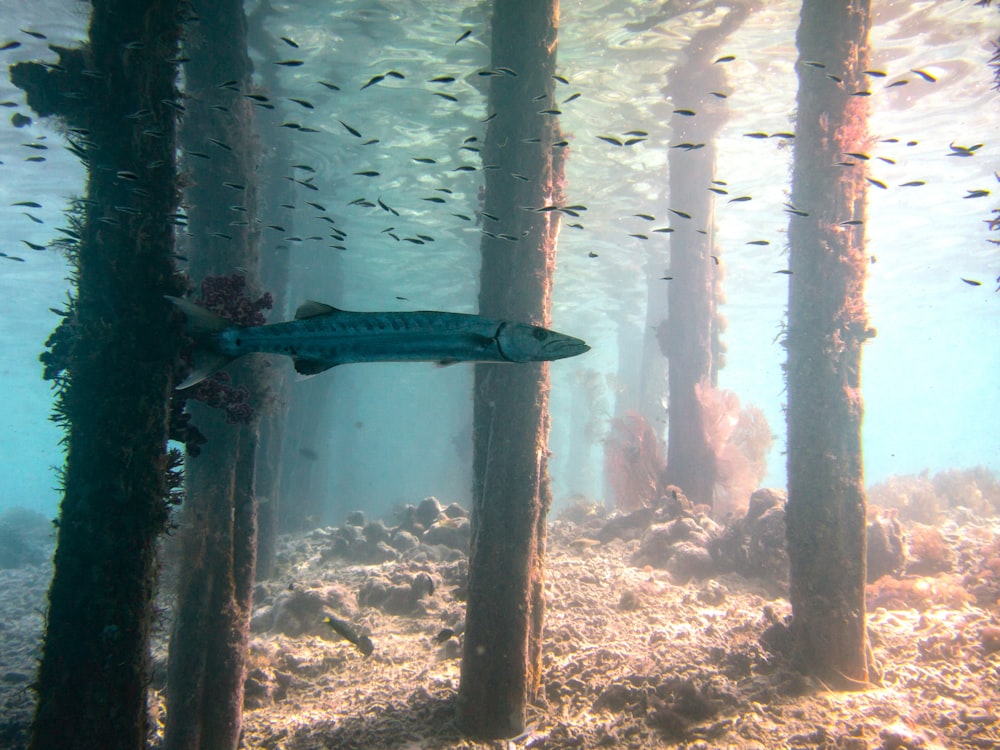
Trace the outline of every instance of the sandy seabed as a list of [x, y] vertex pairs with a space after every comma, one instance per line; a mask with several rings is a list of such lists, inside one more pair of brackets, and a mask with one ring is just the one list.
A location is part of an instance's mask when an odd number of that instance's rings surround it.
[[[988, 561], [1000, 553], [1000, 521], [964, 516], [941, 526], [953, 564], [947, 573], [886, 579], [870, 588], [869, 630], [882, 681], [854, 692], [838, 692], [790, 670], [763, 633], [777, 630], [791, 611], [780, 587], [730, 574], [679, 582], [667, 571], [631, 565], [639, 540], [596, 542], [599, 521], [550, 523], [542, 690], [529, 709], [526, 731], [516, 738], [486, 742], [464, 741], [452, 722], [459, 679], [467, 561], [461, 554], [360, 565], [329, 555], [332, 529], [282, 539], [277, 577], [257, 585], [242, 746], [255, 749], [438, 748], [818, 748], [903, 750], [921, 748], [1000, 748], [1000, 606]], [[0, 748], [23, 748], [33, 700], [28, 688], [38, 656], [44, 601], [51, 565], [36, 564], [0, 572]], [[324, 614], [339, 617], [372, 639], [375, 653], [366, 657], [322, 622]], [[153, 649], [161, 689], [166, 627], [162, 627]], [[162, 695], [157, 688], [150, 703], [155, 725], [162, 721]], [[440, 644], [437, 638], [445, 628], [459, 633]]]

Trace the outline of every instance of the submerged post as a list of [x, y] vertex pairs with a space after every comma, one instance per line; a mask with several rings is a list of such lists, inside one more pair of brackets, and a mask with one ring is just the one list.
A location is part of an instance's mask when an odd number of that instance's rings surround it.
[[[870, 335], [863, 296], [867, 262], [864, 245], [866, 167], [863, 159], [851, 169], [836, 164], [868, 148], [866, 77], [871, 0], [805, 0], [797, 39], [799, 88], [792, 199], [789, 222], [790, 282], [787, 344], [788, 428], [788, 482], [787, 533], [791, 572], [791, 598], [797, 667], [835, 686], [860, 685], [869, 681], [865, 616], [866, 513], [861, 444], [862, 403], [860, 385], [861, 346]], [[843, 82], [831, 80], [820, 65], [839, 71]]]
[[[532, 363], [515, 366], [477, 364], [475, 380], [472, 538], [467, 614], [457, 721], [467, 735], [484, 738], [511, 737], [523, 731], [526, 706], [539, 685], [541, 632], [544, 612], [543, 569], [547, 512], [551, 502], [547, 470], [548, 409], [548, 363]], [[561, 136], [555, 114], [554, 85], [558, 0], [496, 0], [492, 20], [492, 75], [488, 104], [490, 117], [482, 162], [501, 166], [486, 172], [485, 211], [498, 219], [483, 236], [479, 313], [487, 317], [548, 324], [559, 212], [523, 210], [561, 204], [563, 175]]]

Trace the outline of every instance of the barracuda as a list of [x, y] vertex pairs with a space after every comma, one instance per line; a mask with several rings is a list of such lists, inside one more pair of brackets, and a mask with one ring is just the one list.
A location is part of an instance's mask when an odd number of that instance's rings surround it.
[[540, 327], [516, 322], [489, 319], [477, 315], [432, 311], [398, 312], [356, 312], [340, 310], [326, 304], [310, 301], [299, 307], [294, 321], [260, 326], [240, 327], [184, 298], [167, 297], [185, 314], [188, 334], [195, 343], [193, 372], [176, 388], [183, 389], [197, 384], [232, 360], [252, 352], [280, 354], [292, 357], [297, 373], [311, 376], [340, 364], [356, 362], [401, 362], [426, 361], [448, 364], [462, 361], [519, 363], [563, 359], [584, 353], [590, 349], [584, 341]]

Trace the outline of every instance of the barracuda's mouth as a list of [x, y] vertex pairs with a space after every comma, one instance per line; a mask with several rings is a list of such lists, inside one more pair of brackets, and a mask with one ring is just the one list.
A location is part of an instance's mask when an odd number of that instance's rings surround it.
[[591, 349], [583, 340], [562, 334], [552, 333], [552, 340], [546, 343], [542, 350], [546, 359], [553, 360], [567, 358], [583, 354]]

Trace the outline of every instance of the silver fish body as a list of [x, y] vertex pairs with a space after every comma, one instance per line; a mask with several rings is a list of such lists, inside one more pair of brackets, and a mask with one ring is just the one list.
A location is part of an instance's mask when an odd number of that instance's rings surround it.
[[305, 375], [313, 375], [340, 364], [355, 362], [402, 362], [427, 361], [448, 364], [464, 361], [485, 362], [515, 362], [548, 361], [575, 356], [590, 350], [582, 340], [537, 326], [485, 318], [477, 315], [432, 311], [398, 312], [356, 312], [340, 310], [318, 302], [306, 302], [299, 308], [293, 321], [259, 326], [239, 327], [187, 300], [168, 297], [186, 316], [188, 333], [195, 342], [195, 369], [177, 388], [186, 388], [196, 384], [232, 360], [252, 352], [280, 354], [292, 357], [297, 371]]

